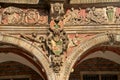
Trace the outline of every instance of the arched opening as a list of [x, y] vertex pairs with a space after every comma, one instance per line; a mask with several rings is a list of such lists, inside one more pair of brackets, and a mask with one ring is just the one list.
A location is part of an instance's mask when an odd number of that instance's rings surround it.
[[107, 44], [97, 45], [93, 47], [88, 50], [83, 54], [80, 57], [75, 64], [73, 68], [74, 72], [73, 70], [70, 75], [69, 80], [119, 80], [120, 78], [120, 46], [118, 44], [120, 43], [115, 43], [117, 44], [111, 45]]
[[[44, 80], [54, 80], [55, 76], [54, 78], [54, 74], [52, 70], [49, 66], [49, 62], [48, 58], [44, 55], [41, 49], [36, 46], [31, 44], [25, 40], [20, 38], [15, 37], [7, 35], [0, 35], [0, 53], [5, 53], [2, 55], [4, 55], [4, 59], [2, 60], [9, 58], [7, 57], [11, 57], [12, 60], [18, 62], [19, 62], [27, 66], [28, 66], [38, 73], [42, 78]], [[16, 60], [19, 59], [15, 57], [17, 56], [19, 56], [25, 59], [24, 60], [26, 60], [26, 63], [23, 61], [22, 62], [22, 58], [21, 60]], [[11, 61], [9, 60], [4, 60], [7, 61]], [[6, 55], [8, 56], [5, 57], [5, 55]], [[31, 64], [26, 64], [29, 63]], [[14, 54], [14, 58], [13, 56]]]
[[4, 43], [0, 43], [0, 70], [1, 68], [0, 75], [1, 73], [0, 78], [1, 79], [6, 80], [7, 78], [7, 80], [11, 79], [15, 80], [14, 79], [16, 80], [17, 78], [25, 80], [37, 80], [35, 79], [43, 80], [47, 80], [47, 77], [43, 67], [40, 63], [35, 56], [26, 51], [25, 50], [13, 45]]
[[[101, 50], [103, 53], [108, 51], [108, 52], [110, 51], [116, 53], [114, 54], [119, 54], [120, 50], [119, 52], [120, 47], [119, 45], [120, 39], [120, 35], [118, 34], [111, 33], [109, 34], [102, 33], [104, 34], [99, 34], [92, 38], [80, 44], [79, 44], [77, 48], [73, 50], [72, 54], [66, 59], [65, 64], [63, 68], [63, 73], [61, 74], [61, 78], [66, 79], [64, 80], [69, 80], [70, 74], [74, 71], [75, 67], [75, 65], [76, 67], [78, 63], [79, 64], [83, 61], [84, 61], [85, 58], [87, 58], [87, 56], [95, 52], [96, 51], [100, 51], [99, 48], [100, 46], [102, 50]], [[111, 59], [114, 59], [110, 61], [114, 61], [112, 62], [120, 61], [115, 59], [119, 59], [112, 55], [111, 54]], [[105, 59], [108, 59], [106, 58], [102, 57]], [[108, 61], [110, 57], [110, 56], [109, 56]], [[114, 36], [114, 37], [111, 36], [115, 35]], [[100, 57], [102, 56], [97, 56]]]
[[42, 78], [42, 77], [32, 69], [29, 67], [18, 62], [12, 61], [8, 61], [0, 63], [0, 80], [45, 80], [43, 79]]

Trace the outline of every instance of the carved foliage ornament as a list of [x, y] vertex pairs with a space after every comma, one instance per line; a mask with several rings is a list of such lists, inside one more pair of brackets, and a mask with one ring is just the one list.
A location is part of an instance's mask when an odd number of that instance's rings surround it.
[[2, 12], [1, 10], [1, 16], [0, 14], [1, 18], [1, 22], [0, 20], [1, 24], [23, 24], [27, 25], [32, 24], [37, 25], [42, 24], [46, 24], [48, 22], [48, 18], [46, 13], [44, 11], [36, 9], [28, 9], [24, 10], [26, 9], [22, 9], [15, 7], [8, 7], [2, 10], [1, 8]]

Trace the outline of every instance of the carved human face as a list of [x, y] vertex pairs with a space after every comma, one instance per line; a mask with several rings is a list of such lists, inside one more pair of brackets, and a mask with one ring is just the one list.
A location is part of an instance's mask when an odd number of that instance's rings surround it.
[[59, 3], [55, 3], [54, 5], [54, 9], [55, 11], [59, 11], [61, 8], [60, 4]]

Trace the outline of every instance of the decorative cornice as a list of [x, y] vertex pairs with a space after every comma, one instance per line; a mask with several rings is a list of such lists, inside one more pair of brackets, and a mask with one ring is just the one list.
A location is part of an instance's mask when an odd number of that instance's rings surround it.
[[[99, 33], [104, 33], [108, 31], [112, 31], [116, 33], [120, 33], [120, 25], [95, 25], [91, 26], [93, 25], [89, 26], [81, 26], [83, 25], [79, 26], [70, 26], [66, 25], [65, 24], [64, 29], [66, 32], [67, 33], [84, 33], [82, 34], [87, 33], [94, 33], [92, 34], [96, 33], [94, 34]], [[26, 26], [24, 25], [25, 26], [20, 25], [22, 26], [18, 25], [20, 26], [15, 25], [17, 26], [14, 26], [10, 25], [12, 26], [6, 25], [8, 26], [4, 25], [0, 25], [0, 32], [3, 33], [17, 34], [22, 33], [29, 33], [36, 32], [40, 34], [46, 34], [49, 27], [49, 25], [34, 26]]]

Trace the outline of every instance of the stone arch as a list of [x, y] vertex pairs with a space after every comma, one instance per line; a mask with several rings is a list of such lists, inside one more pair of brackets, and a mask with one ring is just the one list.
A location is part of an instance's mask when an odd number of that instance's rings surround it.
[[[109, 34], [103, 33], [102, 34], [98, 34], [94, 37], [88, 40], [83, 43], [80, 44], [71, 54], [66, 60], [64, 64], [65, 64], [63, 67], [63, 73], [61, 75], [61, 79], [64, 80], [68, 80], [70, 73], [72, 69], [72, 68], [77, 60], [79, 57], [80, 59], [80, 56], [86, 52], [86, 51], [95, 46], [103, 43], [111, 41], [110, 40], [110, 39], [108, 35]], [[117, 42], [117, 35], [115, 35], [116, 38], [115, 39]]]
[[27, 51], [36, 57], [36, 58], [39, 62], [40, 64], [41, 62], [42, 67], [43, 67], [48, 79], [49, 80], [54, 80], [55, 76], [54, 78], [54, 74], [51, 68], [49, 68], [49, 61], [47, 57], [43, 54], [42, 50], [40, 50], [37, 46], [33, 45], [30, 44], [30, 43], [23, 39], [15, 37], [8, 35], [0, 34], [0, 42], [2, 43], [6, 43], [14, 45], [19, 47], [20, 48], [21, 48]]
[[[97, 51], [92, 53], [88, 55], [79, 62], [81, 63], [86, 60], [98, 57], [101, 58], [109, 60], [114, 62], [118, 64], [120, 64], [120, 59], [119, 61], [120, 57], [120, 54], [112, 51], [107, 51], [109, 50], [105, 51], [104, 53], [101, 51]], [[114, 56], [114, 57], [113, 58], [113, 56]]]

